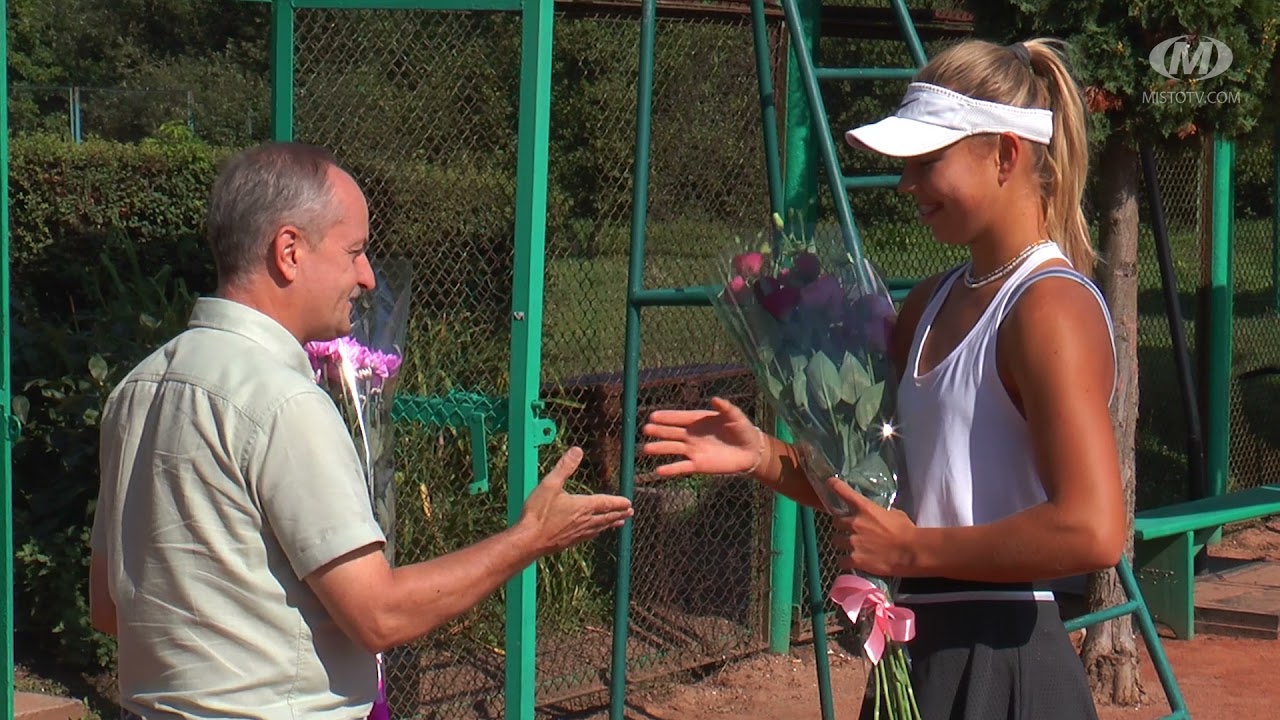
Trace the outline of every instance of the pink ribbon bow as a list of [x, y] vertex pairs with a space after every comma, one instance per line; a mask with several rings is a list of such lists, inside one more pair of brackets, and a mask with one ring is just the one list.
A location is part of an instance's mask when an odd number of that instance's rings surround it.
[[861, 610], [870, 607], [874, 615], [873, 627], [864, 643], [864, 648], [869, 659], [876, 665], [884, 653], [886, 636], [895, 642], [904, 643], [912, 639], [915, 634], [913, 611], [891, 604], [884, 592], [862, 577], [846, 574], [836, 578], [830, 592], [830, 599], [840, 605], [852, 622], [856, 623]]

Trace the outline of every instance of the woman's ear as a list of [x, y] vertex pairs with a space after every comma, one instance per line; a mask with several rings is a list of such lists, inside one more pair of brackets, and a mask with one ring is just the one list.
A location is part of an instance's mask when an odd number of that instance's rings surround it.
[[1020, 162], [1026, 157], [1021, 139], [1011, 133], [1003, 133], [998, 136], [997, 150], [998, 176], [999, 183], [1003, 185], [1011, 179]]

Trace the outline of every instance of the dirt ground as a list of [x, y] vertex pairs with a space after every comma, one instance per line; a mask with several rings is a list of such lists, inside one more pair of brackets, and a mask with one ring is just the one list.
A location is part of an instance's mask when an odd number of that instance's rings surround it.
[[[796, 648], [791, 656], [765, 655], [727, 666], [696, 684], [655, 687], [631, 693], [627, 715], [636, 720], [688, 720], [728, 718], [749, 718], [753, 720], [816, 720], [821, 718], [812, 645]], [[1280, 640], [1249, 640], [1199, 634], [1191, 642], [1164, 637], [1164, 648], [1192, 718], [1199, 720], [1276, 720], [1280, 715]], [[868, 668], [861, 659], [833, 645], [829, 651], [836, 720], [855, 720]], [[1210, 554], [1231, 558], [1280, 561], [1280, 518], [1265, 524], [1260, 523], [1228, 534]], [[1155, 672], [1143, 648], [1142, 671], [1147, 700], [1141, 707], [1100, 707], [1100, 720], [1153, 720], [1166, 716], [1170, 710]], [[591, 720], [607, 718], [602, 713]]]

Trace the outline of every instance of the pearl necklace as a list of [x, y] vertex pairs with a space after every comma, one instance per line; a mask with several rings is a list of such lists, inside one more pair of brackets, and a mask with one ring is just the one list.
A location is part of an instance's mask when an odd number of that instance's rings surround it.
[[1030, 245], [1025, 248], [1002, 266], [981, 277], [975, 279], [972, 275], [972, 265], [966, 268], [964, 276], [965, 286], [970, 289], [977, 289], [1003, 278], [1011, 273], [1033, 253], [1039, 249], [1054, 244], [1049, 239]]

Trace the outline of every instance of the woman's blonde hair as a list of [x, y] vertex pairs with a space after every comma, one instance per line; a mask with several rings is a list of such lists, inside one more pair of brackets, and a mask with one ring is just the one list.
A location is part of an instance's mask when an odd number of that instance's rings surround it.
[[941, 52], [918, 73], [916, 80], [944, 87], [973, 98], [1020, 107], [1048, 109], [1054, 113], [1052, 140], [1048, 146], [1031, 143], [1041, 184], [1041, 196], [1049, 234], [1076, 268], [1091, 278], [1096, 258], [1081, 205], [1088, 168], [1088, 152], [1084, 98], [1065, 58], [1065, 45], [1053, 39], [1039, 38], [1007, 47], [980, 40], [966, 41]]

